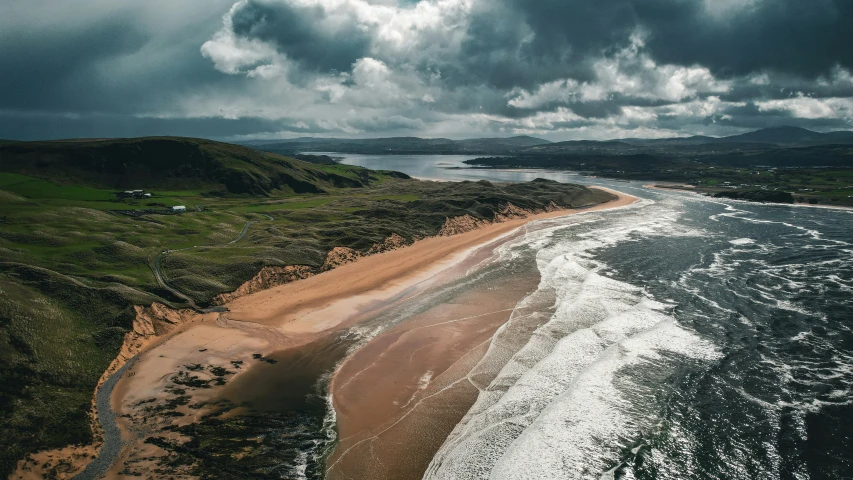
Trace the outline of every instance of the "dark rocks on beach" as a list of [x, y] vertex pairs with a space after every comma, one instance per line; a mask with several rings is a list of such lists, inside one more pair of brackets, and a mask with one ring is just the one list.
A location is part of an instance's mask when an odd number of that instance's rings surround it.
[[257, 353], [252, 355], [252, 358], [261, 361], [271, 364], [275, 364], [279, 362], [278, 361], [270, 358], [265, 357], [262, 355]]
[[224, 376], [233, 374], [234, 372], [229, 371], [223, 367], [217, 366], [211, 366], [213, 367], [209, 367], [210, 372], [214, 375], [218, 377], [222, 377]]
[[194, 388], [210, 388], [210, 380], [202, 380], [197, 376], [188, 374], [187, 372], [179, 372], [172, 380], [175, 384], [189, 387]]
[[169, 453], [157, 467], [157, 473], [164, 477], [175, 473], [189, 471], [202, 478], [298, 478], [319, 479], [323, 477], [322, 457], [312, 455], [314, 447], [325, 440], [322, 411], [311, 414], [292, 412], [273, 413], [269, 412], [225, 417], [221, 415], [231, 409], [227, 407], [216, 413], [202, 417], [200, 421], [172, 429], [188, 440], [180, 441], [160, 436], [149, 437], [145, 442], [159, 447]]

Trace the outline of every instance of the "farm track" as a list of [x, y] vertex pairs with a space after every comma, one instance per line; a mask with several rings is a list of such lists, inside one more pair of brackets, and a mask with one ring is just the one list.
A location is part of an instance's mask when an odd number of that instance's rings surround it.
[[[169, 250], [165, 250], [155, 255], [149, 263], [151, 269], [159, 286], [167, 290], [179, 298], [185, 301], [195, 310], [201, 310], [194, 301], [193, 299], [168, 284], [161, 268], [161, 259], [166, 255], [170, 253], [200, 248], [199, 246], [194, 246], [181, 249]], [[208, 248], [215, 248], [234, 244], [246, 237], [250, 227], [259, 222], [252, 220], [247, 222], [238, 236], [233, 240], [223, 245], [215, 246], [204, 246]]]
[[[111, 398], [114, 388], [125, 372], [136, 361], [137, 357], [133, 357], [105, 381], [97, 391], [96, 396], [96, 402], [98, 414], [98, 420], [104, 432], [104, 443], [97, 457], [88, 464], [82, 472], [75, 476], [73, 480], [94, 480], [103, 476], [116, 460], [124, 445], [124, 441], [116, 422], [116, 414], [111, 405]], [[169, 291], [179, 298], [183, 299], [195, 310], [203, 312], [221, 312], [223, 307], [216, 307], [205, 309], [199, 308], [193, 299], [172, 287], [165, 280], [160, 264], [163, 256], [169, 253], [197, 248], [197, 246], [177, 250], [165, 250], [155, 255], [149, 264], [159, 286]], [[249, 221], [243, 228], [238, 237], [222, 246], [231, 245], [243, 239], [247, 235], [249, 228], [257, 221]]]

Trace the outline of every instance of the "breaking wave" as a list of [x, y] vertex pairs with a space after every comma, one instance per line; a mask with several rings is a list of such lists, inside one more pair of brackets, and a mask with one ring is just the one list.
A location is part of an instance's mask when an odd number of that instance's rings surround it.
[[[569, 217], [564, 224], [532, 232], [519, 241], [537, 245], [537, 264], [541, 274], [540, 287], [520, 303], [510, 322], [495, 335], [492, 347], [468, 379], [482, 391], [476, 403], [451, 434], [424, 475], [430, 479], [519, 478], [597, 478], [621, 463], [657, 427], [660, 404], [653, 400], [662, 380], [672, 376], [686, 361], [705, 362], [717, 357], [715, 346], [679, 325], [670, 313], [674, 305], [655, 300], [640, 288], [608, 277], [607, 266], [595, 260], [595, 250], [641, 237], [683, 235], [699, 235], [699, 231], [674, 227], [678, 213], [667, 211], [639, 222], [636, 214], [613, 216], [613, 221], [591, 232], [576, 234], [572, 228], [584, 220]], [[524, 335], [525, 327], [530, 328], [530, 318], [547, 312], [548, 316], [531, 334]], [[652, 202], [647, 202], [634, 208], [641, 209]]]

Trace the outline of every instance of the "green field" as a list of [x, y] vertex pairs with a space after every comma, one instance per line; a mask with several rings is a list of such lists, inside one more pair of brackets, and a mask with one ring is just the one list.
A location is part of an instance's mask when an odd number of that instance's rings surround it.
[[794, 169], [724, 168], [704, 168], [694, 174], [696, 185], [702, 190], [714, 193], [731, 189], [746, 190], [750, 189], [777, 190], [791, 193], [798, 203], [813, 203], [827, 205], [842, 205], [853, 206], [853, 170], [841, 169], [830, 169], [798, 168]]

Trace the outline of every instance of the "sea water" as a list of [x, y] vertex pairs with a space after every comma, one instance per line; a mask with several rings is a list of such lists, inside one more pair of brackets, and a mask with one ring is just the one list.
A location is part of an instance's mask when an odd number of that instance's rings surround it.
[[[502, 255], [530, 256], [542, 276], [538, 289], [521, 301], [512, 319], [494, 336], [491, 348], [467, 379], [481, 391], [477, 401], [447, 439], [428, 468], [424, 478], [468, 479], [479, 478], [680, 478], [853, 478], [853, 241], [853, 211], [723, 201], [693, 194], [650, 190], [638, 184], [568, 176], [560, 172], [501, 172], [500, 177], [527, 176], [603, 184], [642, 198], [632, 206], [542, 222], [504, 248]], [[488, 178], [489, 171], [444, 170], [447, 179]], [[432, 157], [432, 167], [417, 167], [434, 178], [442, 175], [441, 157]], [[533, 331], [516, 327], [534, 317], [539, 318]], [[358, 161], [371, 168], [370, 158]]]

